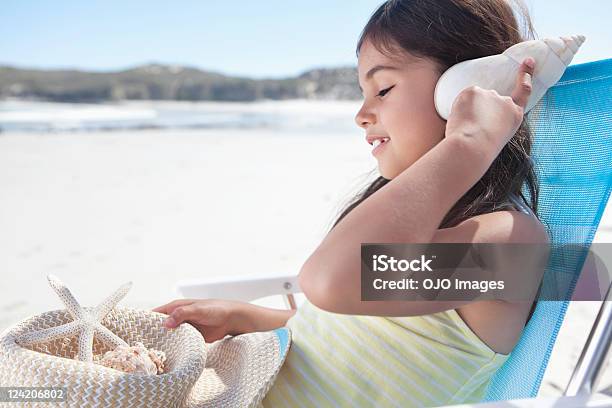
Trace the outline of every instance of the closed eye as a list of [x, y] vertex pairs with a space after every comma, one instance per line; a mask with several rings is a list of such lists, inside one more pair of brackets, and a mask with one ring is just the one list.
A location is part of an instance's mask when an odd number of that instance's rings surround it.
[[382, 97], [386, 95], [395, 85], [394, 85], [390, 87], [382, 90], [377, 94], [377, 96]]

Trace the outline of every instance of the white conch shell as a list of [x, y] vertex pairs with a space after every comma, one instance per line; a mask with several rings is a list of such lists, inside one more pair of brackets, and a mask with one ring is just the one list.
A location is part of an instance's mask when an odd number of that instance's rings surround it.
[[525, 58], [532, 57], [535, 61], [535, 69], [532, 78], [532, 91], [525, 110], [525, 114], [537, 103], [550, 87], [554, 85], [561, 77], [574, 56], [586, 39], [582, 34], [569, 37], [549, 38], [541, 40], [531, 40], [516, 44], [499, 54], [461, 62], [449, 68], [439, 79], [434, 92], [434, 100], [436, 109], [441, 117], [445, 120], [449, 117], [452, 105], [457, 95], [464, 89], [474, 85], [478, 86], [484, 89], [492, 89], [504, 96], [510, 96], [515, 86], [519, 66]]

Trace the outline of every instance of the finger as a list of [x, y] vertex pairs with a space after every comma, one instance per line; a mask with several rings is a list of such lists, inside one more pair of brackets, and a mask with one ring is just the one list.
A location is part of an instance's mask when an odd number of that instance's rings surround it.
[[165, 327], [170, 328], [174, 328], [186, 321], [190, 320], [194, 320], [202, 317], [203, 310], [195, 304], [189, 304], [189, 305], [177, 307], [169, 316], [163, 323]]
[[194, 302], [194, 300], [192, 299], [178, 299], [164, 305], [156, 307], [155, 309], [152, 309], [152, 311], [165, 314], [170, 314], [178, 307], [190, 304]]
[[152, 310], [152, 311], [160, 313], [169, 314], [177, 307], [189, 303], [187, 299], [179, 299], [157, 307], [153, 309]]
[[523, 62], [520, 67], [517, 75], [516, 84], [511, 96], [511, 97], [515, 104], [525, 109], [532, 91], [532, 77], [535, 65], [535, 60], [529, 56]]

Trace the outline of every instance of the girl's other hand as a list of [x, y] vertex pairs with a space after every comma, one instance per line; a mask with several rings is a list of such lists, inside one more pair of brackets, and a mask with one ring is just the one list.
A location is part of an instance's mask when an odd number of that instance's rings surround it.
[[522, 122], [525, 107], [531, 94], [532, 85], [531, 78], [535, 65], [533, 58], [526, 58], [521, 65], [516, 80], [516, 84], [511, 97], [501, 96], [494, 90], [487, 90], [474, 86], [464, 89], [457, 97], [453, 104], [446, 126], [445, 135], [447, 139], [459, 139], [480, 152], [490, 156], [492, 162], [501, 150], [517, 131]]
[[164, 326], [171, 329], [175, 328], [183, 322], [187, 322], [193, 325], [204, 337], [205, 341], [210, 343], [223, 338], [227, 335], [235, 335], [245, 333], [252, 331], [250, 326], [247, 312], [249, 304], [244, 302], [212, 299], [181, 299], [153, 309], [153, 311], [169, 315], [164, 322]]

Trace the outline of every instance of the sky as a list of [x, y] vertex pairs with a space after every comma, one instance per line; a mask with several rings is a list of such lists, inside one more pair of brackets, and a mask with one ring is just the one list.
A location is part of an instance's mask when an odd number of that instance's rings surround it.
[[[61, 69], [67, 68], [98, 71], [113, 71], [149, 63], [178, 64], [233, 75], [256, 78], [277, 78], [294, 76], [313, 68], [356, 65], [355, 47], [359, 34], [372, 13], [382, 1], [378, 0], [311, 0], [283, 1], [279, 0], [191, 1], [121, 1], [3, 0], [0, 9], [0, 64], [28, 68]], [[572, 63], [580, 63], [612, 57], [612, 0], [525, 0], [539, 37], [584, 34], [588, 39]]]

